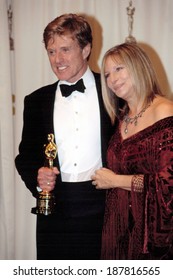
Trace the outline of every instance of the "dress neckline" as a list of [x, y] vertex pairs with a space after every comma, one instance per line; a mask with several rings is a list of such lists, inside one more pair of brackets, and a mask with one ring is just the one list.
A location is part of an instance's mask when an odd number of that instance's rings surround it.
[[[173, 119], [173, 116], [169, 116], [167, 117], [166, 117], [157, 121], [156, 122], [141, 130], [137, 132], [132, 135], [128, 136], [130, 137], [123, 138], [120, 127], [120, 121], [118, 124], [118, 132], [120, 136], [121, 140], [121, 142], [129, 141], [132, 140], [137, 137], [142, 136], [143, 136], [152, 129], [154, 129], [156, 125], [157, 125], [161, 122], [167, 121], [169, 119]], [[173, 120], [172, 121], [173, 123]]]

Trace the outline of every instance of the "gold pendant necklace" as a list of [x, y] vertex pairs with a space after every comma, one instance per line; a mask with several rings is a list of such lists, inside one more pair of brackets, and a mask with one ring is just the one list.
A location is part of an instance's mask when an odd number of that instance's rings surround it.
[[123, 121], [125, 122], [125, 126], [124, 133], [127, 134], [128, 132], [128, 125], [130, 124], [134, 124], [134, 126], [137, 126], [138, 120], [138, 118], [142, 117], [143, 114], [150, 105], [151, 104], [147, 104], [138, 114], [131, 118], [128, 116], [128, 114], [125, 115]]

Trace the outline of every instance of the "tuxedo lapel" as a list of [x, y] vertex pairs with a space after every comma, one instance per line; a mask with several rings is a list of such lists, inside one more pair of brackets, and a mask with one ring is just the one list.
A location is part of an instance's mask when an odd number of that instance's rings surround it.
[[[58, 82], [55, 83], [45, 88], [43, 95], [42, 106], [41, 111], [42, 109], [42, 118], [44, 122], [45, 135], [47, 138], [47, 135], [52, 133], [53, 134], [55, 135], [54, 128], [54, 106], [56, 91], [58, 83]], [[54, 159], [55, 164], [59, 170], [59, 164], [58, 153], [57, 156], [55, 160]], [[59, 180], [61, 176], [58, 176], [58, 178]], [[55, 142], [56, 144], [56, 139]]]
[[101, 146], [102, 156], [103, 166], [106, 166], [106, 154], [109, 140], [113, 132], [113, 127], [111, 124], [110, 118], [109, 117], [105, 109], [102, 96], [101, 89], [100, 74], [96, 73], [93, 72], [95, 79], [97, 91], [99, 103], [100, 113], [100, 121], [101, 139]]
[[43, 95], [42, 110], [42, 114], [45, 126], [45, 130], [49, 135], [49, 133], [53, 133], [54, 134], [53, 118], [54, 106], [56, 90], [58, 82], [56, 82], [45, 89], [45, 91]]

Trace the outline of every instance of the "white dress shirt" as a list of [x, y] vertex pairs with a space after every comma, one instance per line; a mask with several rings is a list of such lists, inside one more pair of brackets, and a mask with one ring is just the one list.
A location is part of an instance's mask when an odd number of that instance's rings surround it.
[[75, 91], [68, 97], [63, 97], [60, 90], [60, 84], [70, 84], [63, 81], [59, 81], [56, 93], [54, 108], [54, 124], [55, 138], [58, 150], [58, 154], [62, 179], [65, 182], [78, 182], [91, 180], [91, 175], [93, 175], [94, 171], [102, 166], [101, 151], [100, 121], [100, 114], [97, 94], [94, 76], [89, 67], [82, 77], [86, 88], [84, 93]]

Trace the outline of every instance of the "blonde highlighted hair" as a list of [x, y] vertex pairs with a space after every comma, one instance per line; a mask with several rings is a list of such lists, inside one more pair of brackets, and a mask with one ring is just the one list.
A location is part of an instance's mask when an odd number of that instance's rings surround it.
[[[116, 117], [120, 117], [122, 109], [128, 108], [126, 102], [117, 97], [115, 93], [108, 88], [106, 79], [105, 74], [105, 66], [107, 58], [110, 57], [114, 61], [125, 65], [132, 79], [134, 86], [134, 92], [138, 95], [139, 100], [143, 100], [143, 107], [149, 103], [153, 100], [156, 95], [163, 95], [163, 94], [159, 85], [154, 68], [149, 58], [142, 48], [135, 43], [124, 43], [113, 47], [106, 52], [102, 60], [101, 73], [102, 91], [104, 103], [107, 111], [113, 124], [115, 121]], [[121, 107], [123, 103], [123, 108]]]

